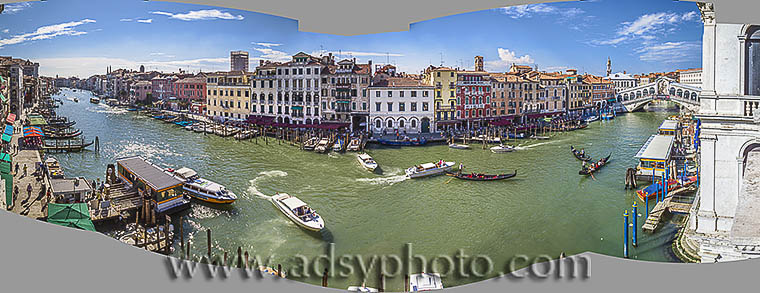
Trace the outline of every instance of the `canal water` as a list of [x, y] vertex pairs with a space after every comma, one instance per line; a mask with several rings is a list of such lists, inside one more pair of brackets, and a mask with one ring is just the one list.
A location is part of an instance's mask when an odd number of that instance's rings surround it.
[[[219, 208], [194, 203], [185, 226], [186, 239], [194, 239], [193, 254], [202, 255], [206, 252], [206, 228], [212, 229], [215, 252], [235, 255], [238, 246], [265, 259], [271, 256], [270, 267], [280, 263], [286, 270], [300, 264], [293, 255], [305, 255], [309, 260], [324, 253], [330, 241], [335, 243], [335, 255], [363, 255], [366, 264], [372, 255], [402, 255], [405, 243], [412, 243], [413, 253], [432, 258], [443, 254], [453, 256], [461, 248], [467, 256], [488, 255], [496, 267], [486, 278], [497, 276], [509, 259], [518, 254], [559, 256], [563, 252], [570, 255], [588, 251], [615, 256], [623, 256], [623, 211], [631, 208], [635, 194], [624, 189], [625, 170], [637, 164], [634, 154], [671, 112], [642, 112], [622, 115], [611, 121], [594, 122], [587, 129], [558, 135], [547, 141], [520, 140], [518, 152], [496, 155], [476, 146], [471, 150], [453, 150], [444, 145], [404, 148], [373, 148], [368, 151], [380, 165], [382, 174], [371, 174], [359, 167], [354, 154], [316, 154], [270, 140], [270, 145], [200, 134], [132, 112], [89, 103], [90, 92], [63, 90], [58, 96], [64, 101], [57, 113], [75, 120], [88, 139], [100, 138], [100, 151], [52, 155], [59, 159], [67, 175], [104, 179], [105, 167], [119, 157], [140, 155], [163, 167], [191, 167], [204, 177], [225, 185], [241, 197], [233, 205]], [[473, 182], [453, 180], [447, 176], [411, 180], [404, 177], [404, 168], [440, 159], [465, 163], [467, 171], [489, 173], [519, 173], [516, 178], [494, 182]], [[307, 233], [285, 218], [263, 197], [283, 192], [299, 197], [323, 216], [327, 229], [321, 234]], [[654, 234], [639, 233], [639, 247], [631, 249], [631, 259], [676, 262], [668, 246], [677, 229], [671, 222]], [[569, 151], [571, 145], [584, 149], [596, 159], [611, 154], [611, 162], [592, 178], [578, 175], [581, 164]], [[361, 284], [359, 273], [346, 279], [330, 278], [330, 286], [340, 288]], [[443, 283], [448, 287], [474, 282], [485, 278], [448, 278]], [[403, 290], [402, 277], [387, 280], [387, 289]], [[367, 286], [377, 287], [377, 271], [368, 273]], [[320, 275], [303, 281], [319, 285]], [[639, 211], [643, 216], [643, 203], [639, 201]]]

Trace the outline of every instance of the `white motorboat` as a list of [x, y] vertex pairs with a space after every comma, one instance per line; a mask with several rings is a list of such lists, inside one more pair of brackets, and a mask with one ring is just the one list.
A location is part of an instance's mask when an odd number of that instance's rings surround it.
[[470, 149], [470, 146], [465, 144], [461, 144], [451, 143], [450, 145], [449, 143], [449, 148], [456, 149]]
[[216, 127], [212, 125], [207, 125], [207, 126], [204, 131], [206, 132], [204, 133], [210, 134], [214, 134], [215, 130]]
[[361, 286], [349, 286], [347, 289], [347, 291], [356, 292], [379, 292], [379, 290], [375, 288], [367, 287], [363, 285]]
[[442, 280], [440, 274], [436, 273], [422, 273], [420, 274], [414, 274], [410, 275], [409, 282], [409, 287], [411, 292], [428, 291], [439, 290], [443, 289], [443, 285]]
[[188, 125], [183, 128], [186, 130], [191, 131], [193, 130], [193, 126], [192, 125]]
[[490, 149], [492, 153], [505, 153], [514, 151], [514, 147], [507, 145], [503, 145], [502, 143], [502, 145], [491, 147]]
[[546, 140], [551, 138], [548, 136], [533, 135], [529, 138], [539, 140]]
[[310, 138], [304, 142], [303, 147], [304, 150], [314, 150], [314, 149], [319, 141], [319, 138], [317, 137], [312, 137]]
[[372, 172], [376, 169], [378, 165], [377, 164], [371, 156], [365, 153], [361, 153], [357, 155], [357, 159], [362, 167], [363, 167], [369, 171]]
[[315, 148], [314, 149], [315, 152], [323, 153], [327, 151], [329, 147], [329, 142], [328, 138], [322, 138], [317, 144]]
[[200, 124], [197, 124], [192, 126], [192, 130], [197, 133], [201, 133], [204, 132], [204, 125]]
[[447, 162], [442, 160], [434, 163], [424, 163], [420, 165], [408, 168], [405, 172], [408, 177], [413, 178], [418, 178], [442, 174], [451, 170], [455, 164], [455, 162]]
[[599, 116], [593, 115], [595, 116], [591, 116], [585, 119], [586, 122], [588, 123], [593, 122], [599, 120]]
[[183, 189], [187, 192], [189, 196], [202, 201], [211, 203], [228, 204], [233, 202], [238, 198], [235, 194], [219, 184], [202, 178], [193, 170], [189, 168], [184, 167], [177, 170], [169, 170], [176, 178], [184, 182]]
[[340, 152], [342, 150], [343, 146], [343, 141], [342, 139], [338, 139], [333, 145], [332, 150], [336, 152]]
[[352, 138], [350, 142], [347, 147], [347, 150], [350, 151], [358, 151], [360, 150], [361, 140], [360, 138]]
[[271, 197], [270, 200], [273, 204], [277, 208], [292, 221], [299, 226], [310, 231], [320, 231], [325, 227], [323, 219], [314, 211], [310, 208], [301, 200], [295, 197], [285, 193], [278, 193]]

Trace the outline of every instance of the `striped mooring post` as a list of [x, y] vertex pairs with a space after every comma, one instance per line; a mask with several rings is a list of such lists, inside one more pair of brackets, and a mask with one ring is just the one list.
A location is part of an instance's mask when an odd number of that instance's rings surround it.
[[629, 211], [625, 210], [623, 215], [624, 221], [624, 240], [623, 253], [625, 258], [629, 258], [628, 245], [628, 234], [629, 236], [628, 229], [628, 212]]
[[634, 202], [632, 206], [633, 210], [632, 219], [633, 226], [632, 231], [632, 245], [633, 247], [637, 247], [637, 232], [638, 228], [637, 223], [638, 214], [637, 209], [637, 204], [634, 200]]
[[645, 200], [645, 205], [646, 211], [645, 213], [648, 219], [649, 208], [648, 205], [648, 197], [645, 197], [644, 202]]

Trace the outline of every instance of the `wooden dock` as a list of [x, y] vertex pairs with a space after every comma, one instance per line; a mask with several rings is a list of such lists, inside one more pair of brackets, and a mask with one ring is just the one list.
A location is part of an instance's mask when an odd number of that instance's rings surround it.
[[127, 190], [123, 183], [119, 183], [113, 184], [109, 187], [108, 201], [102, 200], [95, 200], [89, 204], [91, 217], [93, 222], [117, 218], [121, 216], [125, 213], [136, 209], [141, 206], [141, 199], [137, 192]]
[[693, 203], [685, 203], [676, 201], [679, 197], [676, 195], [693, 189], [689, 187], [682, 187], [668, 193], [668, 197], [666, 197], [664, 201], [657, 203], [654, 208], [650, 212], [645, 222], [642, 226], [642, 231], [653, 233], [658, 227], [663, 217], [666, 213], [671, 213], [688, 214]]

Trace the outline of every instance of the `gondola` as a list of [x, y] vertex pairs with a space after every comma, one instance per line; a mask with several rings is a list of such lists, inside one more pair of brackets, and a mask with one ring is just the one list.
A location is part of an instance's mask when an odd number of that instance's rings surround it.
[[581, 154], [580, 151], [577, 150], [573, 147], [575, 146], [570, 146], [571, 150], [576, 158], [582, 161], [589, 161], [592, 159], [589, 155], [585, 154]]
[[77, 131], [67, 133], [53, 132], [51, 133], [45, 132], [45, 139], [68, 139], [76, 137], [82, 134], [82, 130], [75, 130]]
[[514, 177], [517, 175], [516, 169], [515, 172], [511, 174], [500, 174], [496, 175], [480, 174], [471, 173], [469, 174], [451, 173], [447, 173], [448, 177], [449, 176], [455, 177], [459, 179], [475, 181], [492, 181], [506, 179]]
[[596, 167], [592, 169], [593, 168], [588, 167], [584, 167], [584, 169], [579, 171], [579, 175], [589, 175], [595, 172], [600, 169], [608, 163], [610, 158], [611, 154], [606, 157], [596, 162]]

